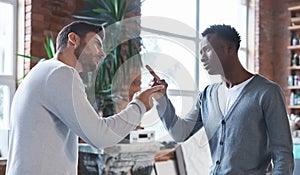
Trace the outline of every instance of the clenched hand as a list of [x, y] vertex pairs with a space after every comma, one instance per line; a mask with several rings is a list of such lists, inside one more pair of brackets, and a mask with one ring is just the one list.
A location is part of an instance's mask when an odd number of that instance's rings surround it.
[[163, 85], [158, 85], [156, 86], [150, 87], [140, 92], [137, 92], [134, 97], [135, 98], [139, 100], [144, 103], [145, 106], [147, 111], [151, 109], [153, 106], [153, 101], [152, 97], [156, 94], [154, 93], [159, 93], [166, 87]]

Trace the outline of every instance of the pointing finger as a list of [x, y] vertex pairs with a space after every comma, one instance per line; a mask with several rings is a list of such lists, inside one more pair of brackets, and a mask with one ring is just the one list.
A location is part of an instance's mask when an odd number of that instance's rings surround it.
[[159, 91], [165, 88], [165, 86], [163, 85], [156, 85], [158, 86], [154, 86], [148, 89], [147, 90], [152, 93], [158, 91]]

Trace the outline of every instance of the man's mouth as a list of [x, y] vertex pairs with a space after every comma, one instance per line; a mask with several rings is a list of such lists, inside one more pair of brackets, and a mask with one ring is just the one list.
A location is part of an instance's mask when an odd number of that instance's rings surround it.
[[203, 64], [204, 69], [205, 67], [206, 69], [209, 65], [209, 63], [205, 62]]

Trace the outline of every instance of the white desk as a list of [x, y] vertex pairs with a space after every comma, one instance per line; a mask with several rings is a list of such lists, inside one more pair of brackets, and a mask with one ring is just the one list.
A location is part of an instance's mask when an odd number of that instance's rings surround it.
[[87, 144], [79, 144], [79, 153], [80, 157], [79, 164], [80, 164], [81, 172], [87, 171], [91, 174], [100, 174], [98, 175], [107, 174], [120, 175], [132, 171], [137, 171], [140, 169], [147, 167], [151, 167], [154, 163], [154, 157], [156, 153], [160, 148], [160, 144], [155, 142], [150, 142], [146, 143], [122, 144], [118, 144], [114, 146], [103, 149], [97, 149]]

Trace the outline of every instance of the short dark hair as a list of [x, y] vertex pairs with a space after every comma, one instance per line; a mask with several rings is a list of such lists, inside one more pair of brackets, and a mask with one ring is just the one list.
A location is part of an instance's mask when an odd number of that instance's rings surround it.
[[103, 40], [104, 36], [104, 33], [101, 31], [104, 31], [103, 26], [84, 21], [74, 21], [63, 28], [58, 34], [56, 42], [56, 50], [58, 51], [66, 47], [68, 39], [68, 34], [72, 32], [76, 33], [80, 38], [84, 38], [88, 32], [94, 32], [98, 34]]
[[224, 25], [212, 25], [208, 28], [203, 31], [202, 36], [205, 37], [206, 35], [215, 33], [222, 38], [235, 44], [235, 45], [237, 49], [238, 50], [240, 46], [241, 38], [239, 34], [234, 27], [231, 27], [233, 26], [222, 24]]

